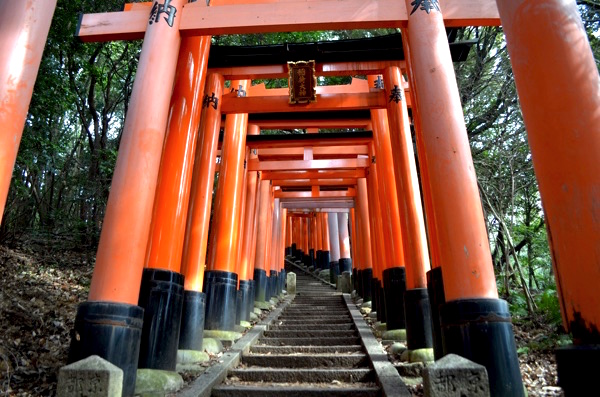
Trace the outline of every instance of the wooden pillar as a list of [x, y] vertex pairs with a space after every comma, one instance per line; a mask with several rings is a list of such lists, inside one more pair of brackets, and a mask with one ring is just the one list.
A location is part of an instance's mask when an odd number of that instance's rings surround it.
[[600, 107], [600, 79], [594, 57], [575, 1], [520, 1], [497, 5], [504, 30], [531, 150], [533, 162], [545, 214], [554, 270], [565, 328], [573, 334], [573, 345], [557, 350], [559, 384], [568, 396], [585, 395], [595, 380], [594, 363], [600, 356], [600, 298], [598, 291], [600, 279], [600, 121], [598, 116]]
[[[417, 6], [411, 5], [411, 0], [406, 0], [406, 6], [409, 13], [407, 35], [417, 100], [421, 118], [423, 146], [429, 172], [430, 184], [440, 251], [445, 294], [448, 302], [442, 306], [440, 314], [445, 353], [456, 353], [486, 366], [488, 373], [492, 394], [496, 396], [523, 396], [523, 389], [507, 304], [498, 298], [488, 239], [455, 76], [442, 15], [437, 1]], [[483, 324], [476, 322], [484, 312], [498, 319], [494, 324]], [[479, 330], [472, 333], [466, 330]]]
[[[150, 233], [146, 266], [142, 275], [139, 304], [144, 310], [144, 322], [138, 367], [175, 371], [179, 344], [183, 343], [182, 348], [201, 350], [202, 346], [193, 339], [202, 337], [204, 321], [188, 321], [198, 317], [194, 312], [204, 309], [204, 297], [195, 291], [186, 291], [184, 300], [184, 277], [180, 271], [193, 167], [193, 160], [198, 133], [198, 127], [202, 106], [210, 39], [209, 36], [184, 38], [181, 44], [170, 108], [170, 114], [159, 172]], [[183, 331], [180, 339], [183, 310], [186, 310]], [[160, 280], [161, 285], [169, 288], [156, 289], [156, 280]]]
[[[203, 288], [207, 294], [205, 329], [233, 330], [236, 318], [236, 291], [238, 283], [238, 276], [235, 272], [237, 264], [239, 243], [242, 206], [241, 198], [242, 196], [248, 115], [243, 113], [227, 115], [221, 153], [221, 163], [217, 190], [213, 225], [214, 229], [215, 243], [211, 250], [211, 255], [209, 261], [209, 269], [205, 274], [206, 283]], [[246, 90], [249, 80], [231, 81], [232, 86]]]
[[0, 39], [0, 102], [0, 123], [2, 130], [0, 137], [0, 224], [3, 215], [13, 170], [16, 159], [33, 90], [40, 64], [43, 51], [56, 5], [57, 0], [33, 0], [35, 1], [0, 2], [0, 24], [3, 33]]
[[97, 335], [107, 328], [98, 318], [108, 318], [118, 313], [134, 322], [143, 317], [143, 309], [137, 306], [140, 289], [140, 283], [146, 257], [146, 250], [162, 149], [166, 130], [171, 95], [180, 43], [179, 22], [184, 0], [172, 0], [170, 6], [149, 23], [146, 29], [135, 80], [123, 131], [102, 229], [89, 295], [89, 302], [80, 305], [75, 323], [75, 333], [79, 336], [71, 345], [70, 359], [76, 360], [96, 354], [124, 369], [123, 395], [132, 395], [135, 387], [135, 371], [138, 361], [138, 350], [129, 346], [139, 346], [140, 334], [126, 322], [119, 324], [109, 320], [112, 331], [104, 333], [108, 338], [101, 340]]
[[357, 233], [361, 241], [361, 257], [363, 261], [362, 266], [362, 271], [359, 277], [361, 296], [365, 302], [372, 300], [373, 258], [371, 238], [371, 230], [370, 223], [367, 181], [366, 178], [359, 178], [357, 181], [357, 187], [358, 221], [359, 219]]
[[259, 197], [259, 210], [257, 222], [255, 262], [254, 265], [254, 280], [256, 284], [256, 300], [262, 302], [266, 300], [266, 280], [268, 267], [265, 261], [266, 257], [268, 227], [268, 213], [270, 209], [270, 204], [271, 188], [269, 180], [260, 180], [259, 187], [260, 194]]
[[[220, 107], [224, 81], [222, 75], [211, 73], [207, 79], [202, 116], [200, 121], [198, 146], [195, 156], [184, 245], [181, 270], [185, 277], [185, 290], [202, 292], [205, 267], [207, 262], [207, 249], [208, 237], [216, 163], [217, 150], [221, 119]], [[216, 101], [210, 102], [211, 97]]]

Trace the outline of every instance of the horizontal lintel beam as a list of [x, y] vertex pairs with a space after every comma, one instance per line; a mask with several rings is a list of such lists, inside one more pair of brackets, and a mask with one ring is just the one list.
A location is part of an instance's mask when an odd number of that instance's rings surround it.
[[352, 178], [362, 178], [366, 177], [366, 173], [364, 169], [358, 169], [354, 170], [335, 170], [321, 171], [317, 170], [303, 171], [263, 171], [261, 174], [261, 179], [266, 180], [274, 180], [272, 181], [291, 179], [329, 179]]
[[273, 181], [273, 186], [288, 187], [299, 187], [322, 186], [340, 186], [338, 187], [346, 186], [350, 187], [356, 185], [356, 178], [342, 178], [340, 179], [300, 179], [278, 180]]
[[[181, 13], [180, 29], [182, 36], [265, 33], [270, 32], [366, 29], [383, 28], [403, 28], [407, 26], [408, 13], [404, 2], [393, 0], [344, 0], [343, 4], [336, 0], [320, 0], [316, 1], [280, 2], [267, 2], [255, 4], [234, 4], [223, 6], [208, 6], [202, 1], [185, 4]], [[92, 14], [83, 14], [79, 24], [77, 34], [80, 39], [87, 42], [100, 41], [142, 39], [149, 21], [150, 6], [134, 8], [130, 11]], [[478, 26], [500, 26], [500, 20], [495, 0], [446, 0], [440, 3], [446, 27]]]
[[369, 159], [361, 158], [356, 158], [354, 159], [342, 159], [320, 160], [299, 160], [277, 161], [259, 161], [255, 159], [248, 161], [248, 171], [283, 171], [306, 170], [324, 170], [365, 168], [369, 166]]
[[274, 197], [282, 199], [284, 198], [291, 199], [295, 199], [300, 201], [304, 199], [308, 199], [323, 198], [327, 199], [338, 198], [346, 198], [355, 197], [356, 195], [355, 189], [349, 188], [350, 189], [339, 191], [319, 191], [313, 192], [309, 191], [291, 192], [284, 192], [277, 189], [274, 193]]

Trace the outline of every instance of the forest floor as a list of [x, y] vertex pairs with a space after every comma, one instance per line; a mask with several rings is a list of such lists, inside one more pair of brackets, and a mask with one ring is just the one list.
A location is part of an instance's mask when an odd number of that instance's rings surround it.
[[[0, 245], [0, 396], [55, 396], [58, 369], [66, 363], [70, 337], [78, 304], [86, 300], [91, 278], [93, 256], [89, 252], [57, 251], [42, 243], [29, 243], [11, 249]], [[557, 330], [536, 321], [515, 321], [515, 334], [520, 353], [521, 372], [530, 397], [562, 395], [561, 389], [556, 386], [557, 376], [551, 335], [556, 335]]]

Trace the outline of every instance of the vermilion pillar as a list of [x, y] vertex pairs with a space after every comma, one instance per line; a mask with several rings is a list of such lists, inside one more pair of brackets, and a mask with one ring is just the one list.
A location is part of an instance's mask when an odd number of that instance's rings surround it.
[[271, 186], [269, 180], [260, 180], [259, 187], [260, 192], [259, 197], [259, 209], [257, 222], [255, 262], [254, 267], [254, 274], [253, 278], [256, 284], [256, 301], [265, 302], [266, 298], [267, 280], [267, 270], [269, 270], [268, 264], [265, 262], [266, 256], [268, 225], [268, 213], [270, 209]]
[[520, 1], [497, 4], [505, 34], [528, 137], [546, 219], [546, 223], [565, 328], [572, 333], [574, 345], [557, 350], [559, 384], [568, 396], [586, 395], [591, 390], [597, 373], [593, 369], [600, 358], [600, 297], [598, 290], [600, 275], [600, 81], [596, 64], [575, 1]]
[[359, 178], [357, 181], [357, 191], [358, 221], [359, 230], [357, 232], [361, 239], [361, 249], [362, 253], [361, 257], [363, 261], [362, 266], [362, 271], [358, 280], [361, 284], [360, 289], [362, 293], [362, 297], [365, 302], [371, 301], [372, 297], [371, 286], [373, 275], [372, 249], [370, 223], [367, 184], [366, 178]]
[[340, 245], [337, 213], [330, 213], [328, 217], [328, 226], [330, 249], [330, 283], [335, 284], [337, 280], [337, 275], [339, 275], [340, 246]]
[[325, 212], [322, 215], [322, 232], [321, 232], [323, 252], [322, 253], [322, 265], [323, 269], [330, 269], [330, 260], [331, 262], [330, 250], [329, 233], [328, 218], [329, 214]]
[[10, 184], [12, 174], [27, 114], [43, 51], [56, 5], [57, 0], [35, 0], [31, 1], [5, 2], [0, 3], [0, 25], [2, 29], [2, 35], [0, 39], [0, 98], [0, 123], [2, 130], [0, 137], [0, 223], [2, 218]]
[[271, 237], [267, 243], [270, 247], [270, 257], [269, 259], [270, 263], [269, 284], [270, 296], [275, 297], [278, 293], [278, 287], [280, 263], [280, 254], [281, 222], [281, 217], [280, 198], [274, 198], [273, 202], [271, 224]]
[[322, 234], [322, 213], [318, 211], [315, 215], [315, 236], [316, 262], [316, 267], [321, 268], [319, 269], [324, 269], [323, 262]]
[[[205, 274], [206, 312], [205, 329], [233, 330], [235, 323], [238, 276], [235, 272], [237, 264], [240, 234], [240, 218], [242, 205], [244, 165], [245, 155], [248, 114], [227, 114], [221, 154], [221, 162], [217, 192], [215, 198], [215, 205], [216, 211], [213, 215], [214, 222], [215, 244], [212, 248], [209, 263], [209, 270]], [[232, 86], [245, 91], [249, 81], [231, 81]]]
[[[254, 308], [255, 288], [256, 284], [253, 279], [254, 271], [253, 260], [251, 260], [253, 239], [256, 232], [256, 195], [258, 183], [258, 172], [254, 171], [248, 171], [246, 177], [246, 186], [244, 220], [244, 227], [243, 241], [240, 256], [240, 268], [239, 272], [240, 284], [240, 291], [242, 291], [242, 301], [240, 305], [245, 308], [245, 316], [240, 313], [240, 320], [247, 321], [250, 311]], [[259, 125], [251, 124], [248, 127], [248, 135], [260, 135], [260, 130]], [[248, 160], [252, 160], [258, 158], [255, 148], [249, 151]], [[247, 289], [242, 285], [247, 284]], [[242, 280], [247, 281], [242, 284]]]
[[[139, 301], [138, 305], [144, 308], [144, 322], [138, 367], [175, 371], [180, 327], [184, 302], [184, 278], [180, 270], [193, 166], [193, 159], [198, 133], [198, 126], [202, 105], [210, 36], [185, 38], [181, 44], [170, 108], [170, 116], [162, 156], [148, 245], [148, 257], [142, 277]], [[198, 318], [196, 311], [204, 310], [204, 297], [195, 292], [188, 292], [186, 298], [186, 317]], [[184, 340], [188, 337], [185, 327]], [[184, 343], [184, 348], [191, 347]], [[201, 344], [197, 350], [201, 350]]]
[[[441, 320], [445, 353], [456, 353], [486, 366], [488, 372], [492, 394], [496, 396], [523, 396], [523, 389], [507, 303], [498, 299], [488, 240], [457, 86], [442, 15], [436, 2], [430, 2], [419, 7], [412, 5], [410, 0], [405, 0], [409, 16], [407, 32], [416, 94], [422, 125], [421, 131], [428, 170], [442, 265], [445, 294], [448, 301], [441, 309]], [[494, 316], [494, 323], [481, 321], [487, 316]]]
[[315, 269], [318, 268], [318, 263], [316, 260], [317, 243], [317, 239], [316, 226], [317, 226], [316, 219], [316, 215], [314, 212], [310, 214], [309, 223], [309, 253], [311, 262]]
[[222, 76], [218, 74], [209, 74], [207, 79], [202, 116], [200, 122], [198, 142], [195, 157], [184, 245], [181, 270], [185, 277], [185, 290], [201, 292], [203, 288], [203, 282], [206, 259], [209, 226], [212, 203], [212, 194], [214, 182], [218, 141], [221, 121], [220, 107], [224, 81]]
[[78, 360], [93, 354], [101, 356], [123, 369], [124, 373], [123, 395], [132, 395], [135, 387], [135, 371], [137, 367], [143, 309], [137, 306], [142, 272], [144, 265], [159, 166], [169, 111], [169, 106], [180, 43], [179, 24], [184, 0], [172, 0], [169, 8], [156, 15], [147, 25], [130, 102], [124, 126], [101, 234], [89, 295], [89, 301], [79, 306], [75, 324], [75, 332], [78, 336], [71, 345], [70, 360]]
[[339, 269], [340, 273], [345, 272], [343, 271], [351, 272], [352, 268], [352, 263], [350, 242], [349, 223], [349, 216], [347, 212], [342, 212], [338, 213], [337, 212], [338, 222], [339, 244], [340, 248]]

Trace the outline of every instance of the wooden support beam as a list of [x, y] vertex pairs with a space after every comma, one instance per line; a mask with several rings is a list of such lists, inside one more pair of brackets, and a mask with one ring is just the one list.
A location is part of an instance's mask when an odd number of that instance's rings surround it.
[[372, 142], [372, 133], [369, 131], [361, 131], [363, 132], [341, 133], [313, 134], [279, 135], [266, 135], [248, 136], [246, 143], [248, 147], [253, 149], [272, 148], [288, 148], [299, 147], [303, 148], [309, 146], [314, 148], [325, 146], [346, 146], [367, 145]]
[[[315, 208], [310, 208], [306, 209], [312, 212], [331, 213], [332, 212], [337, 213], [339, 212], [346, 213], [350, 212], [350, 208], [346, 208], [334, 207], [335, 208], [327, 207], [319, 207]], [[287, 211], [292, 216], [298, 217], [299, 216], [304, 215], [303, 209], [296, 209], [294, 208]], [[302, 203], [297, 205], [306, 205], [306, 201]], [[288, 204], [289, 205], [296, 206], [296, 203]], [[282, 202], [282, 208], [286, 208]], [[318, 203], [319, 206], [324, 204]]]
[[[407, 26], [408, 15], [406, 6], [401, 2], [393, 0], [344, 0], [343, 7], [338, 0], [320, 0], [304, 2], [262, 2], [258, 4], [233, 4], [225, 6], [208, 6], [202, 1], [187, 3], [182, 10], [180, 29], [182, 36], [261, 33], [270, 32], [391, 28], [403, 28]], [[148, 25], [149, 5], [146, 9], [136, 9], [132, 11], [91, 14], [84, 14], [80, 21], [77, 34], [80, 39], [87, 42], [100, 41], [142, 39]], [[446, 27], [501, 25], [495, 0], [447, 0], [440, 3]]]
[[[302, 199], [303, 200], [295, 199], [283, 198], [279, 200], [283, 208], [290, 210], [316, 211], [319, 209], [333, 209], [354, 208], [354, 199], [346, 198], [326, 199], [322, 198]], [[333, 212], [344, 212], [335, 210]]]
[[354, 159], [313, 160], [301, 160], [279, 161], [267, 161], [249, 160], [247, 164], [249, 171], [282, 171], [305, 170], [324, 170], [347, 169], [365, 168], [369, 166], [369, 159], [359, 158]]
[[385, 108], [388, 100], [385, 91], [381, 91], [352, 94], [318, 94], [316, 102], [305, 104], [293, 105], [289, 104], [289, 95], [284, 95], [257, 97], [248, 96], [246, 97], [224, 97], [221, 109], [223, 114], [236, 113], [271, 113], [297, 111], [295, 112], [320, 111], [353, 110]]
[[262, 129], [298, 129], [313, 128], [311, 127], [333, 129], [354, 128], [367, 129], [370, 124], [370, 119], [353, 118], [330, 120], [307, 119], [297, 120], [287, 120], [267, 119], [261, 120], [254, 119], [250, 116], [251, 123], [258, 125]]
[[357, 184], [357, 180], [354, 178], [341, 178], [339, 179], [297, 179], [279, 180], [273, 181], [272, 186], [288, 187], [302, 187], [319, 186], [352, 187]]
[[355, 197], [356, 193], [354, 188], [350, 188], [346, 190], [334, 191], [316, 191], [318, 192], [311, 191], [289, 192], [284, 192], [280, 190], [274, 192], [274, 197], [284, 199], [292, 199], [299, 200], [321, 198], [329, 199], [334, 198], [344, 198]]
[[361, 178], [366, 177], [365, 169], [357, 169], [355, 170], [330, 170], [326, 171], [320, 170], [296, 171], [263, 171], [261, 174], [261, 179], [273, 181], [291, 179], [329, 179], [352, 178]]
[[[368, 155], [368, 145], [358, 145], [356, 146], [338, 146], [312, 147], [314, 159], [335, 158], [355, 158], [359, 155]], [[265, 148], [257, 150], [260, 161], [268, 160], [283, 159], [302, 159], [302, 157], [304, 152], [302, 147], [296, 147], [292, 148], [287, 148], [283, 149], [279, 148]]]
[[[383, 73], [386, 67], [391, 67], [396, 66], [405, 69], [406, 65], [405, 61], [401, 60], [390, 60], [386, 61], [339, 62], [327, 63], [317, 63], [315, 66], [315, 72], [317, 76], [324, 76], [328, 77], [335, 76], [345, 76], [355, 74], [362, 74], [366, 75]], [[243, 78], [258, 79], [288, 78], [288, 69], [286, 64], [280, 65], [252, 66], [239, 66], [227, 67], [209, 68], [210, 72], [218, 73], [224, 76], [225, 79], [230, 80]]]

